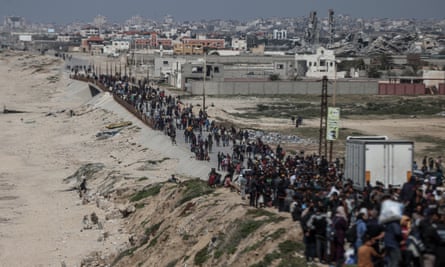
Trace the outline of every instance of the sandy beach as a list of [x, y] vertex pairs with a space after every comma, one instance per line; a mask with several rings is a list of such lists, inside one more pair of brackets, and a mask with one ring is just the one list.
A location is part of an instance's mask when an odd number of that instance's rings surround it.
[[[33, 56], [6, 52], [1, 55], [0, 69], [2, 84], [0, 91], [2, 107], [24, 113], [0, 114], [0, 123], [2, 127], [0, 134], [0, 211], [0, 266], [60, 266], [64, 263], [68, 266], [79, 266], [80, 260], [91, 251], [100, 251], [115, 250], [129, 238], [117, 221], [108, 220], [102, 229], [84, 230], [83, 218], [95, 211], [101, 220], [105, 215], [105, 211], [92, 205], [83, 205], [76, 191], [71, 190], [76, 184], [76, 180], [63, 184], [63, 179], [73, 174], [78, 168], [87, 163], [98, 162], [104, 163], [107, 171], [123, 172], [122, 176], [137, 177], [147, 176], [153, 179], [164, 179], [171, 174], [162, 170], [174, 168], [176, 160], [168, 160], [158, 169], [140, 171], [140, 161], [159, 158], [160, 155], [136, 143], [140, 129], [137, 125], [123, 130], [112, 139], [99, 140], [95, 137], [96, 133], [105, 130], [105, 125], [121, 120], [118, 116], [87, 103], [92, 98], [88, 94], [86, 84], [68, 79], [57, 59], [47, 56]], [[106, 231], [111, 236], [106, 241], [98, 242]], [[106, 100], [106, 95], [104, 99], [98, 99], [95, 103], [103, 104]], [[68, 110], [73, 110], [77, 116], [71, 117]]]

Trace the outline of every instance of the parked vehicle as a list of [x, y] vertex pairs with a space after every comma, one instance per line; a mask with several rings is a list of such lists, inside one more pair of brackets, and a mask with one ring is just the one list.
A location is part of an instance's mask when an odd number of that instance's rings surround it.
[[345, 178], [353, 180], [354, 187], [360, 190], [364, 188], [368, 182], [372, 185], [376, 185], [377, 181], [383, 183], [385, 187], [391, 186], [401, 186], [412, 176], [412, 167], [414, 156], [414, 143], [410, 141], [378, 140], [356, 139], [351, 139], [346, 141], [345, 174]]

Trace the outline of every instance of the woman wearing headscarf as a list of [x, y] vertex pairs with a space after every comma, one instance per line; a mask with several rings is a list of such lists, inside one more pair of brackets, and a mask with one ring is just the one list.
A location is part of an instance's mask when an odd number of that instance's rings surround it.
[[336, 213], [333, 220], [333, 227], [335, 231], [335, 236], [332, 243], [333, 247], [332, 251], [333, 253], [332, 258], [335, 262], [337, 267], [341, 267], [344, 261], [344, 257], [345, 251], [344, 247], [345, 245], [345, 233], [348, 227], [348, 222], [347, 215], [343, 206], [337, 206]]

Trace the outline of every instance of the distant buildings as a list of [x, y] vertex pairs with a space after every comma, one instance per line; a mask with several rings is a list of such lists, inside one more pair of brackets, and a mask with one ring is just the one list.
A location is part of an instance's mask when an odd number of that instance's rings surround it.
[[17, 16], [6, 16], [4, 19], [4, 29], [9, 31], [18, 30], [22, 30], [24, 29], [26, 25], [25, 18]]
[[200, 55], [204, 54], [204, 51], [223, 49], [225, 47], [225, 43], [224, 39], [199, 39], [183, 38], [181, 42], [174, 44], [173, 51], [174, 55]]
[[279, 30], [275, 29], [274, 31], [273, 29], [273, 39], [276, 40], [286, 40], [287, 38], [287, 30]]
[[[330, 79], [339, 78], [339, 73], [336, 72], [336, 58], [333, 50], [328, 50], [323, 47], [316, 48], [315, 54], [295, 54], [296, 72], [298, 77], [323, 78], [321, 77], [326, 76]], [[344, 77], [344, 72], [340, 75]]]

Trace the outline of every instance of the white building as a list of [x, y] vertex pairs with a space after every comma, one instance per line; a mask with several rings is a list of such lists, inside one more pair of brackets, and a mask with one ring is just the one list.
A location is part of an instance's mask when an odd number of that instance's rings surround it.
[[80, 35], [83, 37], [95, 36], [99, 36], [99, 29], [94, 27], [84, 27], [86, 28], [82, 28], [80, 32]]
[[130, 41], [126, 40], [114, 40], [113, 42], [112, 40], [112, 45], [116, 51], [128, 51], [130, 48]]
[[439, 88], [439, 84], [444, 82], [445, 80], [445, 71], [433, 70], [423, 70], [423, 76], [425, 87], [430, 88]]
[[231, 44], [231, 46], [233, 50], [246, 51], [247, 49], [247, 41], [243, 39], [235, 38], [233, 38]]
[[318, 47], [315, 54], [296, 54], [295, 57], [296, 75], [302, 77], [321, 78], [326, 75], [329, 79], [340, 78], [344, 78], [345, 74], [344, 72], [340, 73], [336, 73], [336, 62], [335, 55], [333, 50], [328, 50], [322, 47]]
[[58, 35], [57, 37], [57, 41], [60, 42], [70, 42], [71, 40], [71, 35]]
[[112, 41], [111, 45], [108, 45], [104, 46], [103, 51], [104, 54], [109, 55], [117, 55], [121, 52], [125, 52], [129, 51], [130, 47], [130, 41], [126, 40], [115, 40], [113, 41]]
[[273, 29], [273, 39], [276, 40], [286, 40], [287, 38], [287, 30], [279, 30], [275, 29], [274, 31]]
[[168, 79], [168, 83], [173, 86], [177, 88], [182, 88], [182, 65], [188, 61], [184, 58], [168, 57], [155, 57], [154, 64], [154, 70], [153, 77], [157, 77], [164, 78]]

